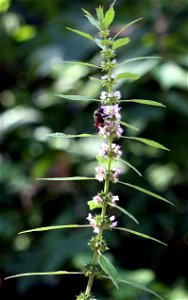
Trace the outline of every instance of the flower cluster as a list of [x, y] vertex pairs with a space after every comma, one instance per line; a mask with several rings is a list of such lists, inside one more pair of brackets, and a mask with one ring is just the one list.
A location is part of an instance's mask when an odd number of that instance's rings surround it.
[[101, 215], [96, 215], [94, 216], [90, 213], [89, 213], [87, 218], [85, 218], [89, 221], [90, 225], [94, 228], [94, 233], [98, 234], [100, 231], [101, 226], [104, 229], [112, 229], [112, 228], [117, 226], [117, 221], [115, 221], [115, 217], [114, 215], [109, 217], [105, 216], [104, 220]]
[[103, 181], [107, 178], [112, 182], [117, 182], [121, 173], [121, 168], [111, 169], [108, 173], [106, 169], [106, 168], [101, 165], [95, 168], [96, 172], [96, 176], [95, 177], [98, 181], [102, 182]]
[[121, 148], [121, 146], [117, 144], [113, 143], [112, 143], [111, 147], [107, 144], [106, 143], [102, 143], [101, 145], [101, 149], [98, 150], [99, 156], [100, 156], [106, 159], [110, 157], [116, 158], [116, 159], [120, 157], [122, 153]]
[[116, 195], [114, 195], [111, 193], [110, 192], [108, 193], [107, 194], [102, 191], [103, 192], [98, 193], [97, 195], [93, 197], [93, 202], [96, 204], [106, 203], [110, 203], [115, 204], [118, 200], [119, 202], [119, 197]]

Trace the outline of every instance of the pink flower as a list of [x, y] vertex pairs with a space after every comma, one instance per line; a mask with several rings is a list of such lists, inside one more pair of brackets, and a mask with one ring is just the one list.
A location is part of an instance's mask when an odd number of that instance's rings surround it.
[[93, 200], [95, 204], [98, 204], [103, 202], [103, 199], [98, 195], [97, 195], [93, 197]]
[[117, 167], [119, 168], [112, 170], [113, 171], [112, 180], [114, 183], [118, 181], [120, 174], [122, 173], [121, 168]]
[[112, 216], [109, 218], [111, 222], [110, 227], [111, 228], [118, 226], [117, 225], [117, 221], [113, 221], [115, 220], [115, 216]]
[[111, 201], [111, 203], [115, 204], [118, 200], [119, 202], [119, 198], [116, 194], [116, 196], [112, 196]]
[[101, 182], [105, 179], [106, 175], [106, 169], [102, 166], [97, 167], [95, 168], [96, 172], [96, 176], [95, 176], [97, 180], [101, 181]]
[[87, 218], [86, 218], [90, 223], [90, 224], [94, 229], [94, 233], [99, 233], [99, 229], [100, 230], [97, 226], [95, 218], [93, 217], [91, 213], [89, 213]]
[[121, 146], [117, 144], [113, 143], [112, 144], [112, 150], [114, 154], [115, 157], [118, 158], [122, 155]]
[[110, 118], [115, 118], [119, 120], [121, 117], [120, 113], [119, 112], [121, 108], [117, 105], [119, 104], [114, 104], [116, 105], [110, 105], [102, 106], [102, 108], [104, 112], [107, 116], [105, 117]]

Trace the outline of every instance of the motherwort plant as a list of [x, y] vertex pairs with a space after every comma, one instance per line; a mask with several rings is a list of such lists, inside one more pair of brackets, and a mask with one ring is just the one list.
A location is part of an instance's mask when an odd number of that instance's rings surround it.
[[[115, 216], [109, 214], [109, 208], [117, 209], [138, 224], [136, 218], [126, 210], [118, 205], [119, 197], [112, 192], [113, 185], [114, 183], [138, 190], [153, 197], [171, 204], [168, 200], [139, 186], [132, 185], [131, 183], [119, 181], [121, 173], [120, 167], [114, 167], [120, 162], [125, 164], [132, 169], [139, 175], [139, 171], [133, 166], [122, 158], [123, 154], [119, 141], [121, 138], [140, 142], [152, 147], [169, 150], [162, 145], [154, 141], [143, 138], [126, 136], [124, 127], [129, 127], [135, 130], [135, 127], [121, 120], [121, 111], [125, 103], [133, 102], [145, 105], [159, 106], [164, 107], [161, 103], [149, 100], [134, 99], [128, 100], [122, 100], [121, 92], [116, 89], [117, 84], [120, 79], [137, 79], [138, 75], [128, 72], [121, 73], [117, 74], [116, 70], [118, 66], [116, 58], [116, 50], [130, 42], [128, 37], [119, 38], [118, 36], [127, 28], [141, 19], [138, 19], [124, 26], [115, 36], [111, 37], [109, 27], [113, 21], [115, 15], [114, 8], [115, 0], [108, 10], [104, 13], [103, 7], [96, 8], [96, 12], [97, 18], [95, 18], [87, 11], [83, 9], [84, 13], [91, 24], [97, 29], [98, 33], [97, 38], [87, 33], [70, 28], [66, 28], [92, 41], [100, 48], [101, 61], [99, 66], [88, 63], [81, 63], [91, 67], [97, 68], [101, 70], [101, 79], [97, 79], [101, 85], [100, 99], [94, 99], [86, 96], [72, 95], [58, 95], [59, 97], [74, 101], [96, 101], [99, 105], [94, 114], [94, 122], [97, 133], [93, 135], [87, 133], [75, 135], [68, 135], [61, 133], [55, 133], [50, 135], [53, 137], [66, 139], [79, 137], [84, 138], [101, 138], [101, 145], [97, 157], [98, 164], [95, 169], [95, 177], [42, 178], [39, 180], [97, 180], [103, 184], [102, 188], [88, 203], [90, 212], [86, 218], [88, 223], [81, 225], [74, 224], [68, 225], [62, 225], [37, 228], [21, 232], [22, 233], [69, 228], [91, 228], [94, 232], [87, 244], [93, 253], [92, 259], [90, 263], [84, 265], [81, 271], [77, 272], [60, 271], [43, 273], [27, 273], [15, 275], [10, 277], [16, 277], [34, 275], [60, 275], [71, 274], [73, 275], [82, 274], [88, 278], [86, 289], [75, 298], [78, 300], [96, 300], [92, 291], [93, 283], [95, 279], [100, 279], [111, 280], [117, 289], [119, 284], [128, 284], [134, 287], [139, 288], [152, 294], [161, 299], [159, 295], [145, 287], [128, 281], [120, 276], [115, 268], [109, 260], [103, 253], [109, 250], [109, 246], [104, 237], [104, 231], [118, 230], [125, 231], [157, 242], [164, 245], [164, 243], [154, 238], [139, 232], [126, 228], [118, 227], [118, 222]], [[142, 59], [150, 59], [147, 57], [140, 57], [124, 61], [121, 65], [131, 61]], [[97, 213], [92, 212], [97, 210]]]

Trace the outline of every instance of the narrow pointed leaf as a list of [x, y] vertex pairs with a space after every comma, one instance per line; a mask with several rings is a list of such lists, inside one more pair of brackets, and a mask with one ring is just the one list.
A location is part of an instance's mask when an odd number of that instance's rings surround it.
[[175, 205], [166, 199], [157, 194], [143, 188], [135, 185], [133, 185], [129, 183], [118, 181], [120, 183], [126, 186], [130, 187], [139, 191], [143, 193], [151, 196], [158, 199], [168, 203], [174, 206]]
[[55, 271], [53, 272], [36, 272], [26, 273], [22, 273], [10, 276], [5, 278], [5, 280], [15, 278], [21, 277], [34, 276], [43, 276], [60, 275], [81, 275], [84, 273], [80, 272], [76, 272], [60, 271]]
[[95, 42], [98, 46], [99, 47], [102, 49], [104, 49], [104, 45], [103, 47], [102, 43], [100, 39], [95, 39]]
[[114, 41], [112, 47], [113, 51], [114, 50], [127, 44], [130, 42], [130, 39], [127, 37], [123, 38], [121, 38], [117, 40]]
[[88, 19], [91, 24], [95, 27], [99, 29], [100, 29], [99, 23], [87, 10], [83, 9], [82, 9], [85, 14], [85, 15]]
[[138, 99], [133, 99], [129, 100], [122, 100], [119, 102], [132, 102], [141, 104], [146, 105], [157, 106], [162, 107], [166, 107], [166, 106], [159, 102], [154, 101], [150, 100]]
[[55, 94], [55, 96], [57, 96], [61, 98], [75, 101], [95, 101], [99, 102], [101, 101], [94, 98], [89, 98], [88, 96], [74, 95], [69, 95], [59, 94]]
[[132, 140], [138, 141], [152, 147], [157, 148], [168, 151], [170, 151], [170, 150], [161, 144], [152, 140], [146, 139], [147, 138], [134, 137], [122, 136], [122, 138], [126, 138]]
[[124, 72], [126, 73], [121, 73], [116, 76], [116, 78], [117, 80], [122, 79], [131, 79], [136, 80], [140, 78], [140, 76], [136, 74], [128, 72]]
[[94, 41], [94, 37], [93, 37], [89, 34], [82, 31], [81, 31], [67, 27], [66, 28], [66, 29], [71, 31], [86, 38]]
[[73, 181], [88, 180], [96, 180], [96, 178], [94, 177], [80, 177], [77, 176], [73, 177], [62, 177], [46, 178], [37, 178], [37, 180], [53, 181]]
[[161, 59], [161, 57], [157, 56], [147, 56], [143, 57], [137, 57], [128, 59], [120, 63], [119, 62], [119, 66], [123, 65], [124, 64], [130, 63], [136, 61], [142, 60], [146, 60], [153, 59], [151, 60], [156, 59]]
[[62, 133], [57, 132], [57, 133], [48, 134], [48, 136], [58, 138], [64, 139], [71, 138], [97, 138], [98, 136], [99, 135], [89, 134], [85, 134], [87, 133], [75, 135], [69, 135]]
[[73, 64], [77, 64], [87, 66], [97, 68], [101, 68], [99, 66], [89, 63], [78, 61], [60, 61], [63, 63]]
[[128, 211], [121, 207], [115, 204], [109, 203], [108, 202], [109, 206], [110, 206], [119, 210], [129, 217], [131, 219], [137, 224], [139, 224], [138, 220], [130, 213]]
[[143, 19], [144, 18], [141, 18], [134, 20], [131, 22], [122, 27], [119, 32], [115, 35], [113, 39], [114, 39], [118, 36], [129, 27], [133, 25], [135, 23]]
[[121, 121], [120, 120], [120, 124], [128, 128], [133, 129], [137, 131], [138, 131], [140, 130], [136, 127], [128, 123]]
[[116, 288], [118, 288], [118, 278], [119, 276], [117, 271], [113, 265], [105, 256], [101, 254], [100, 256], [99, 254], [98, 261], [99, 263], [104, 272], [107, 274], [112, 281]]
[[136, 169], [133, 165], [126, 161], [122, 159], [119, 159], [117, 160], [123, 163], [133, 170], [141, 177], [142, 177], [142, 175], [137, 168]]
[[114, 7], [115, 1], [114, 1], [107, 12], [106, 13], [104, 19], [105, 24], [107, 28], [108, 28], [111, 23], [113, 22], [115, 15]]
[[101, 84], [102, 81], [100, 79], [90, 76], [89, 78], [94, 81], [95, 81], [100, 84]]
[[163, 242], [157, 239], [150, 236], [136, 231], [126, 228], [118, 227], [114, 227], [113, 229], [124, 231], [128, 232], [141, 237], [147, 239], [152, 240], [160, 244], [167, 246], [168, 245]]
[[162, 297], [150, 289], [145, 287], [145, 286], [135, 283], [128, 281], [122, 278], [119, 278], [118, 281], [122, 283], [127, 284], [134, 287], [146, 292], [151, 294], [155, 296], [161, 300], [164, 300]]
[[52, 226], [40, 227], [28, 230], [23, 231], [18, 233], [18, 234], [22, 234], [34, 232], [39, 232], [43, 231], [56, 230], [62, 229], [73, 228], [88, 228], [92, 226], [90, 225], [85, 225], [73, 224], [70, 224], [66, 225], [56, 225]]

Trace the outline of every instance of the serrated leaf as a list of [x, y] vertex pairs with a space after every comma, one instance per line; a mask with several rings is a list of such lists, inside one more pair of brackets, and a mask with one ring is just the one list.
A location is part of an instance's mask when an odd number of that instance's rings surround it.
[[84, 134], [70, 135], [66, 134], [57, 132], [57, 133], [48, 134], [48, 136], [58, 138], [64, 139], [71, 138], [97, 138], [98, 136], [98, 135], [83, 133]]
[[134, 287], [146, 292], [151, 294], [157, 297], [161, 300], [164, 300], [162, 297], [150, 289], [145, 287], [145, 286], [135, 283], [128, 281], [122, 278], [119, 278], [118, 281], [122, 283], [127, 284]]
[[102, 204], [98, 203], [97, 204], [92, 200], [87, 202], [90, 210], [94, 210], [95, 209], [103, 207], [102, 206]]
[[170, 150], [161, 144], [152, 140], [144, 138], [136, 137], [134, 137], [122, 136], [122, 138], [126, 138], [132, 140], [138, 141], [152, 147], [161, 149], [163, 150], [170, 151]]
[[120, 100], [120, 102], [133, 102], [145, 105], [157, 106], [162, 107], [166, 107], [166, 106], [159, 102], [154, 101], [150, 100], [138, 99], [132, 99], [130, 100]]
[[147, 56], [143, 57], [137, 57], [128, 59], [118, 64], [118, 66], [120, 66], [124, 64], [130, 63], [136, 61], [142, 60], [157, 59], [161, 59], [161, 57], [157, 56]]
[[163, 242], [157, 239], [150, 236], [136, 231], [126, 228], [118, 227], [114, 227], [113, 229], [124, 231], [128, 232], [141, 237], [147, 239], [152, 240], [160, 244], [167, 246], [168, 245]]
[[133, 25], [135, 23], [143, 19], [144, 18], [141, 18], [134, 20], [131, 22], [122, 27], [119, 32], [115, 35], [113, 39], [114, 39], [118, 36], [129, 27]]
[[126, 161], [120, 158], [117, 160], [123, 163], [133, 170], [141, 177], [142, 177], [142, 175], [137, 168], [136, 169], [133, 165]]
[[126, 186], [130, 187], [139, 191], [143, 193], [151, 196], [158, 199], [168, 203], [174, 206], [175, 205], [166, 199], [157, 194], [143, 188], [135, 185], [130, 184], [130, 183], [118, 181], [120, 183]]
[[41, 276], [62, 275], [80, 275], [84, 273], [80, 272], [76, 272], [60, 271], [56, 271], [52, 272], [36, 272], [26, 273], [22, 273], [6, 277], [5, 280], [15, 278], [21, 277], [32, 276]]
[[134, 129], [134, 130], [138, 131], [140, 130], [136, 127], [130, 124], [123, 121], [120, 121], [120, 124], [128, 128]]
[[121, 38], [117, 40], [114, 41], [112, 47], [113, 50], [117, 50], [116, 49], [125, 45], [129, 43], [130, 41], [131, 40], [127, 37], [123, 38]]
[[43, 231], [56, 230], [62, 229], [73, 228], [88, 228], [92, 226], [90, 225], [85, 225], [73, 224], [69, 224], [67, 225], [56, 225], [52, 226], [40, 227], [32, 229], [19, 232], [18, 234], [22, 234], [34, 232], [39, 232]]
[[113, 265], [105, 256], [101, 254], [100, 256], [99, 254], [98, 261], [99, 263], [104, 272], [107, 274], [112, 281], [116, 288], [118, 288], [118, 281], [117, 283], [119, 276], [119, 275], [117, 271]]
[[41, 180], [52, 181], [72, 181], [87, 180], [96, 180], [96, 178], [94, 177], [82, 177], [76, 176], [74, 177], [56, 177], [52, 178], [54, 177], [50, 178], [37, 178], [37, 180]]
[[124, 72], [124, 73], [117, 74], [116, 77], [117, 80], [122, 79], [131, 79], [136, 80], [140, 78], [140, 76], [136, 74], [128, 72]]
[[85, 15], [88, 19], [91, 24], [95, 27], [99, 29], [100, 29], [99, 22], [86, 10], [82, 8], [83, 12], [87, 15]]
[[78, 64], [82, 65], [96, 68], [101, 68], [99, 66], [89, 63], [78, 61], [59, 61], [63, 63], [74, 64]]
[[66, 29], [75, 33], [84, 37], [93, 41], [95, 40], [94, 37], [93, 37], [89, 34], [82, 31], [80, 31], [75, 29], [69, 28], [71, 27], [66, 27]]
[[88, 96], [74, 95], [69, 95], [59, 94], [55, 94], [55, 96], [57, 96], [61, 98], [75, 101], [95, 101], [100, 102], [100, 100], [93, 98], [89, 98]]
[[108, 28], [111, 23], [113, 22], [115, 15], [114, 7], [115, 1], [114, 1], [107, 12], [106, 13], [104, 19], [105, 24], [107, 28]]
[[131, 219], [137, 224], [139, 224], [139, 222], [137, 220], [133, 215], [123, 208], [115, 204], [109, 203], [108, 204], [108, 205], [119, 210], [129, 217]]

